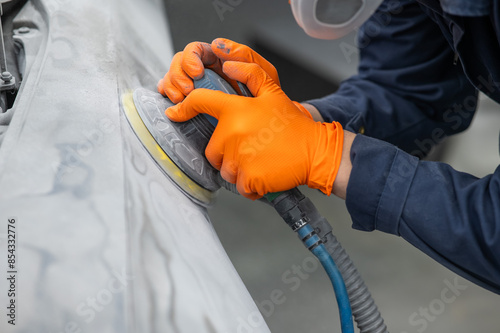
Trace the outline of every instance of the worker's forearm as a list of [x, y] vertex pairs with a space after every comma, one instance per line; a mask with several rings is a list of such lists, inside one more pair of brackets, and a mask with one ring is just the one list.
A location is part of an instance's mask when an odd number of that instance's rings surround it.
[[333, 185], [332, 193], [341, 198], [344, 199], [346, 198], [346, 192], [352, 168], [350, 156], [351, 147], [355, 137], [356, 137], [356, 134], [344, 130], [344, 136], [342, 156], [340, 167]]
[[310, 104], [305, 103], [301, 103], [309, 112], [313, 118], [313, 120], [323, 122], [325, 121], [319, 112], [316, 107]]

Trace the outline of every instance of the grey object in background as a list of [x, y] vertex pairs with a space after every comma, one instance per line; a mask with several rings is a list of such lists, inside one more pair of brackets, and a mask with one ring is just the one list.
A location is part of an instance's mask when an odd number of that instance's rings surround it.
[[[163, 175], [137, 139], [122, 115], [121, 96], [141, 85], [153, 90], [157, 80], [164, 74], [173, 54], [161, 1], [104, 1], [30, 0], [14, 21], [14, 30], [27, 26], [19, 40], [24, 46], [26, 63], [22, 86], [12, 111], [13, 117], [0, 148], [0, 291], [0, 332], [234, 332], [241, 325], [258, 322], [255, 332], [269, 332], [266, 325], [220, 244], [205, 210], [188, 199]], [[8, 223], [13, 217], [16, 222], [15, 266], [7, 267]], [[8, 270], [15, 270], [15, 296], [5, 297], [11, 283], [4, 277]], [[15, 301], [15, 325], [8, 324], [7, 305]]]

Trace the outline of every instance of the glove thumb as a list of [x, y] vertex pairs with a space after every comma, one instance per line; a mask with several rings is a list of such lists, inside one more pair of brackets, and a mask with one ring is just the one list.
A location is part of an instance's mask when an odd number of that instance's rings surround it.
[[254, 97], [257, 97], [271, 90], [280, 89], [280, 88], [262, 67], [254, 63], [249, 63], [230, 61], [226, 61], [223, 66], [223, 72], [230, 78], [246, 85]]
[[182, 102], [169, 108], [165, 111], [166, 116], [171, 120], [177, 122], [183, 122], [192, 118], [201, 113], [204, 113], [212, 116], [218, 119], [223, 109], [223, 107], [227, 100], [237, 96], [232, 96], [219, 91], [215, 91], [207, 89], [196, 89], [188, 95]]
[[276, 68], [267, 60], [249, 47], [245, 45], [237, 43], [228, 39], [218, 38], [211, 43], [212, 50], [215, 55], [224, 61], [234, 61], [252, 63], [256, 63], [266, 71], [277, 85], [280, 85], [279, 77]]

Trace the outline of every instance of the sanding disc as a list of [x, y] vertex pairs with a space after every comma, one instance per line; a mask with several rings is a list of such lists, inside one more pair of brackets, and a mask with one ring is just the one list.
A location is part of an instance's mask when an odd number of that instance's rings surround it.
[[122, 102], [126, 117], [133, 130], [145, 148], [162, 170], [179, 188], [196, 202], [205, 206], [211, 205], [215, 198], [215, 193], [220, 187], [217, 182], [217, 177], [220, 177], [215, 170], [211, 167], [203, 154], [204, 150], [199, 147], [193, 147], [193, 142], [188, 140], [185, 133], [189, 134], [189, 129], [181, 128], [188, 123], [173, 123], [164, 114], [165, 109], [173, 105], [171, 101], [159, 94], [139, 87], [134, 93], [127, 93], [122, 96]]

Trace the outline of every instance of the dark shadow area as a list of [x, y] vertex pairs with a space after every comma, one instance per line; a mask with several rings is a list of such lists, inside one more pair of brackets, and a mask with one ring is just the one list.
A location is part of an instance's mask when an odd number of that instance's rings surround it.
[[331, 81], [321, 77], [303, 67], [303, 66], [282, 56], [258, 41], [256, 41], [252, 48], [274, 65], [278, 71], [279, 76], [282, 89], [287, 94], [290, 99], [297, 101], [303, 101], [330, 94], [337, 90], [338, 85]]
[[276, 19], [287, 18], [291, 23], [293, 19], [290, 7], [287, 1], [239, 0], [234, 1], [220, 0], [215, 1], [211, 0], [165, 0], [165, 7], [169, 21], [175, 51], [181, 51], [187, 43], [194, 41], [202, 41], [209, 42], [218, 37], [225, 37], [239, 42], [248, 44], [249, 31], [255, 26], [263, 22]]
[[227, 2], [227, 7], [217, 7], [213, 1], [189, 0], [191, 1], [177, 0], [165, 1], [175, 51], [182, 51], [187, 44], [193, 41], [202, 41], [209, 42], [218, 37], [225, 37], [245, 44], [251, 47], [275, 66], [278, 71], [282, 88], [292, 100], [299, 101], [320, 97], [334, 92], [338, 87], [338, 83], [319, 76], [306, 68], [301, 64], [287, 57], [269, 43], [262, 40], [255, 32], [254, 27], [267, 20], [273, 20], [269, 17], [284, 17], [293, 22], [293, 17], [287, 2], [279, 3], [269, 3], [262, 12], [258, 9], [265, 7], [248, 1], [240, 1], [239, 5], [232, 7]]

